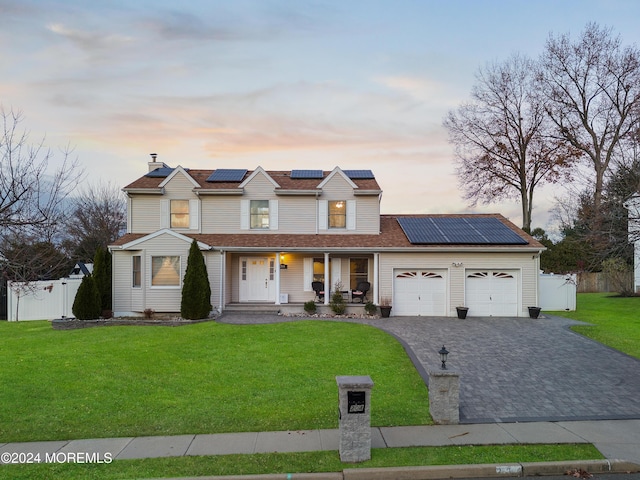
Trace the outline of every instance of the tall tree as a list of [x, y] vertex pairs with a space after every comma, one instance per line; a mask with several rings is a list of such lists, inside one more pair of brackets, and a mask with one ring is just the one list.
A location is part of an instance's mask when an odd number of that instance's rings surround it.
[[103, 312], [110, 311], [112, 308], [112, 269], [111, 254], [107, 249], [99, 248], [96, 252], [94, 257], [92, 277], [94, 277], [94, 281], [99, 292], [101, 300], [101, 308]]
[[476, 205], [478, 201], [489, 203], [506, 198], [519, 198], [522, 207], [523, 229], [530, 231], [535, 187], [545, 182], [554, 182], [569, 173], [568, 167], [575, 156], [574, 149], [548, 136], [548, 123], [544, 101], [533, 92], [534, 68], [532, 60], [520, 55], [514, 55], [504, 62], [489, 64], [478, 71], [476, 83], [471, 92], [472, 99], [454, 111], [450, 111], [444, 122], [449, 134], [449, 140], [454, 145], [459, 183], [471, 205]]
[[200, 319], [207, 318], [211, 311], [211, 290], [204, 258], [199, 248], [196, 240], [193, 239], [189, 252], [186, 271], [183, 281], [181, 305], [181, 317], [187, 319]]
[[543, 53], [537, 78], [540, 91], [548, 103], [547, 112], [556, 127], [556, 136], [565, 140], [585, 157], [592, 167], [594, 175], [593, 189], [594, 229], [597, 230], [602, 219], [601, 207], [605, 178], [615, 154], [622, 141], [637, 129], [640, 109], [640, 51], [634, 46], [622, 46], [620, 38], [613, 35], [610, 28], [601, 28], [595, 23], [589, 23], [579, 38], [573, 41], [569, 35], [550, 35]]

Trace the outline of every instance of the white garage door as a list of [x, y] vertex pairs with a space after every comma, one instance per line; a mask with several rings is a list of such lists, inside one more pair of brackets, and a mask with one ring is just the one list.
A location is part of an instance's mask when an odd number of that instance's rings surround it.
[[518, 316], [518, 292], [517, 271], [509, 270], [467, 270], [466, 275], [465, 289], [466, 305], [469, 309], [469, 316]]
[[393, 315], [414, 316], [419, 315], [426, 316], [441, 316], [446, 315], [446, 270], [432, 270], [396, 269], [394, 273], [394, 284]]

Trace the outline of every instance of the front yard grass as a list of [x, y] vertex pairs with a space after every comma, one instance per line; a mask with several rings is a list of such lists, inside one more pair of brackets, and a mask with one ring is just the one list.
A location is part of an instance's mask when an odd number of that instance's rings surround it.
[[338, 472], [348, 468], [357, 468], [498, 463], [556, 461], [602, 459], [602, 455], [591, 444], [565, 444], [561, 445], [509, 445], [475, 446], [423, 447], [372, 449], [371, 461], [354, 464], [340, 463], [338, 451], [329, 451], [198, 457], [181, 457], [115, 461], [110, 464], [50, 464], [8, 465], [0, 468], [0, 480], [54, 479], [63, 478], [68, 480], [91, 479], [103, 479], [181, 477], [224, 475], [243, 475], [296, 472]]
[[640, 358], [640, 297], [619, 297], [609, 293], [583, 293], [577, 295], [577, 309], [573, 312], [560, 311], [547, 313], [587, 322], [594, 325], [576, 326], [572, 327], [572, 330], [636, 358]]
[[338, 428], [336, 375], [370, 375], [375, 384], [372, 394], [372, 425], [381, 426], [430, 424], [427, 389], [400, 344], [390, 335], [367, 325], [328, 321], [302, 321], [265, 325], [229, 325], [210, 322], [179, 327], [101, 327], [67, 331], [54, 331], [49, 322], [0, 322], [0, 443], [46, 440], [280, 430]]

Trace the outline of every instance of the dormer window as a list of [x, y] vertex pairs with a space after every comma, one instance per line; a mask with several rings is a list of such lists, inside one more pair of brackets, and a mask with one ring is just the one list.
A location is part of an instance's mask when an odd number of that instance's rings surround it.
[[346, 228], [346, 216], [347, 218], [346, 209], [346, 201], [342, 200], [337, 201], [328, 201], [328, 224], [329, 228]]
[[170, 205], [171, 212], [170, 213], [170, 224], [171, 228], [189, 228], [190, 223], [189, 220], [189, 200], [171, 200]]

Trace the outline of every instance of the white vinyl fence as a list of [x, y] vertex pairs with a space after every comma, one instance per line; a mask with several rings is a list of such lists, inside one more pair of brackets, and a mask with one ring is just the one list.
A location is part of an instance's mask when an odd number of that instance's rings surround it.
[[64, 278], [58, 280], [31, 282], [27, 289], [22, 282], [8, 282], [7, 303], [7, 317], [9, 321], [40, 320], [52, 320], [56, 318], [73, 317], [72, 308], [74, 300], [82, 278]]
[[564, 274], [558, 275], [541, 273], [539, 279], [539, 292], [540, 306], [542, 310], [551, 311], [576, 311], [577, 277], [575, 274]]

